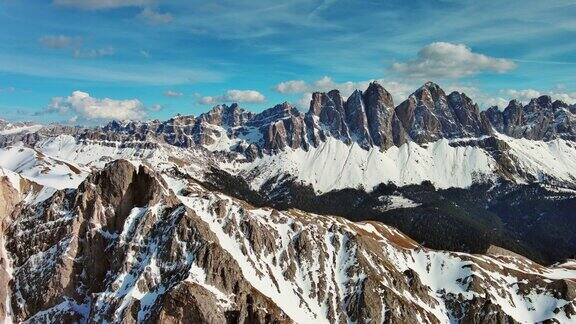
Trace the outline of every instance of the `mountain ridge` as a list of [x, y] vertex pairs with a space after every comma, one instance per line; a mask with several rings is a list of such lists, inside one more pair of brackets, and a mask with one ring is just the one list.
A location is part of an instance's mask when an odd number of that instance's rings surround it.
[[[289, 322], [410, 321], [434, 323], [504, 321], [517, 322], [551, 320], [569, 322], [574, 315], [575, 301], [572, 263], [546, 268], [500, 248], [491, 247], [490, 254], [482, 255], [436, 251], [424, 248], [394, 228], [375, 222], [354, 223], [342, 218], [316, 215], [296, 210], [279, 211], [271, 208], [259, 208], [206, 188], [195, 181], [182, 176], [176, 168], [153, 169], [148, 165], [119, 159], [91, 172], [77, 188], [60, 190], [34, 203], [16, 205], [8, 218], [4, 218], [2, 236], [7, 238], [5, 255], [9, 255], [11, 266], [0, 265], [8, 272], [9, 281], [0, 276], [0, 284], [10, 287], [9, 294], [0, 304], [10, 320], [100, 322], [170, 322], [197, 321], [214, 323], [243, 321], [284, 323]], [[17, 188], [23, 198], [38, 194]], [[0, 181], [0, 190], [14, 188], [11, 184]]]

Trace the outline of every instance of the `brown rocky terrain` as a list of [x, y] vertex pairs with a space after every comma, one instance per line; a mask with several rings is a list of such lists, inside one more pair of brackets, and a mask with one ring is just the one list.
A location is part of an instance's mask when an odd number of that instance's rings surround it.
[[268, 208], [256, 208], [245, 202], [207, 189], [174, 167], [158, 172], [149, 166], [118, 160], [91, 174], [75, 189], [59, 190], [43, 201], [20, 200], [12, 183], [2, 178], [3, 211], [8, 214], [3, 223], [6, 254], [3, 260], [11, 264], [2, 278], [13, 321], [46, 322], [130, 322], [197, 323], [247, 322], [254, 323], [317, 322], [421, 322], [440, 323], [455, 321], [479, 323], [492, 322], [573, 321], [576, 315], [576, 273], [568, 267], [547, 268], [498, 248], [490, 249], [491, 256], [435, 251], [424, 248], [394, 228], [375, 222], [354, 223], [339, 217], [316, 215], [292, 209], [283, 212]]

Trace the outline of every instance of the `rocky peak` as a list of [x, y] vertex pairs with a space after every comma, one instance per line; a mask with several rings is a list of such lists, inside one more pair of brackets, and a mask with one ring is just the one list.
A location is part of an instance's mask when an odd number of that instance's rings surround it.
[[554, 111], [555, 111], [562, 108], [569, 108], [569, 105], [563, 101], [561, 100], [556, 100], [552, 103], [552, 107]]
[[491, 107], [481, 113], [483, 115], [487, 118], [489, 122], [496, 131], [502, 133], [504, 130], [504, 123], [503, 114], [499, 107], [497, 106], [491, 106]]
[[552, 108], [552, 98], [548, 95], [543, 95], [539, 97], [531, 99], [531, 100], [528, 105], [529, 106], [536, 106], [544, 109], [548, 109]]
[[432, 82], [428, 82], [421, 87], [409, 96], [409, 98], [397, 106], [395, 110], [404, 128], [411, 138], [418, 143], [423, 143], [439, 139], [443, 136], [445, 123], [449, 125], [450, 118], [447, 111], [448, 110], [445, 93], [439, 86]]
[[297, 116], [301, 114], [297, 109], [287, 102], [283, 102], [282, 104], [275, 105], [274, 107], [266, 109], [261, 112], [257, 114], [250, 120], [249, 124], [255, 126], [262, 126], [266, 123], [274, 122], [281, 119], [293, 116]]
[[348, 98], [345, 104], [345, 109], [346, 119], [351, 138], [351, 139], [359, 144], [363, 148], [367, 149], [373, 145], [373, 141], [370, 133], [363, 96], [362, 92], [356, 89]]
[[333, 90], [327, 93], [319, 92], [313, 93], [310, 107], [308, 115], [318, 117], [319, 124], [317, 126], [315, 120], [309, 118], [308, 123], [310, 127], [323, 129], [332, 136], [340, 140], [349, 141], [349, 137], [348, 130], [345, 118], [345, 113], [343, 105], [343, 98], [338, 90]]
[[492, 133], [489, 120], [483, 115], [481, 115], [478, 105], [473, 102], [466, 94], [460, 92], [454, 91], [447, 98], [449, 106], [455, 119], [454, 121], [457, 125], [458, 136], [467, 136], [476, 137], [484, 135], [488, 135]]
[[253, 117], [253, 113], [247, 111], [240, 107], [237, 103], [234, 103], [229, 106], [225, 104], [216, 106], [209, 111], [200, 115], [199, 120], [213, 125], [228, 127], [232, 127], [241, 126]]
[[385, 88], [376, 81], [372, 81], [369, 85], [365, 92], [363, 93], [363, 97], [366, 103], [377, 103], [380, 107], [385, 108], [394, 107], [394, 104], [392, 96]]
[[442, 88], [437, 84], [433, 82], [428, 81], [418, 89], [412, 94], [418, 99], [425, 102], [435, 103], [446, 98], [446, 94]]
[[509, 136], [519, 138], [521, 137], [534, 140], [550, 140], [558, 137], [570, 140], [576, 139], [576, 129], [575, 125], [576, 121], [571, 115], [570, 108], [567, 104], [559, 100], [553, 101], [550, 96], [542, 96], [532, 99], [527, 105], [522, 105], [521, 101], [515, 100], [510, 101], [507, 107], [502, 112], [497, 109], [490, 109], [484, 113], [494, 129]]
[[363, 97], [368, 124], [368, 128], [374, 145], [378, 146], [384, 149], [394, 145], [394, 136], [392, 128], [392, 124], [397, 117], [395, 116], [393, 99], [391, 94], [387, 91], [378, 83], [374, 81], [370, 83], [367, 89], [363, 94]]
[[104, 207], [115, 211], [114, 216], [110, 216], [106, 219], [100, 220], [100, 224], [106, 224], [105, 227], [117, 230], [123, 226], [123, 224], [131, 209], [135, 207], [143, 207], [147, 205], [156, 203], [162, 195], [164, 190], [165, 184], [161, 178], [156, 177], [153, 171], [143, 165], [136, 166], [130, 162], [123, 160], [118, 160], [109, 163], [100, 171], [89, 176], [79, 187], [80, 192], [92, 192], [99, 197]]

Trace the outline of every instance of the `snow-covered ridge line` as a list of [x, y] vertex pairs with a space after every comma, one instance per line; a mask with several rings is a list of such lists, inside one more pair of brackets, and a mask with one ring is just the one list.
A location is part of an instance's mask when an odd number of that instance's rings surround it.
[[[500, 164], [483, 148], [476, 146], [451, 146], [456, 140], [443, 139], [422, 145], [412, 142], [383, 151], [376, 148], [365, 150], [354, 144], [348, 145], [330, 137], [316, 148], [308, 151], [301, 149], [289, 149], [274, 155], [267, 155], [252, 162], [239, 165], [235, 164], [227, 167], [228, 171], [245, 176], [250, 180], [253, 188], [257, 190], [268, 180], [283, 175], [293, 176], [298, 180], [311, 185], [319, 193], [348, 188], [362, 188], [369, 191], [380, 183], [393, 183], [400, 186], [430, 181], [438, 188], [460, 187], [465, 188], [476, 182], [496, 181], [500, 176], [497, 172]], [[566, 183], [576, 183], [576, 146], [566, 140], [558, 139], [548, 142], [511, 138], [501, 134], [497, 138], [511, 146], [509, 153], [518, 163], [522, 171], [538, 181], [553, 179]], [[513, 180], [523, 183], [530, 181], [516, 174]], [[486, 138], [479, 138], [468, 141], [480, 141]]]
[[[218, 157], [218, 152], [211, 153], [206, 148], [218, 151], [227, 151], [243, 141], [239, 139], [229, 139], [225, 132], [221, 132], [213, 143], [197, 149], [176, 147], [168, 144], [161, 144], [155, 147], [123, 146], [116, 142], [101, 143], [93, 140], [78, 140], [72, 136], [62, 135], [42, 140], [35, 145], [35, 149], [45, 155], [78, 167], [100, 167], [108, 161], [115, 159], [144, 160], [153, 165], [168, 164], [176, 159], [198, 165], [194, 168], [197, 178], [211, 166], [216, 166], [246, 179], [253, 189], [257, 190], [268, 180], [277, 177], [292, 177], [306, 185], [310, 185], [319, 193], [348, 188], [362, 188], [368, 191], [382, 183], [392, 183], [401, 186], [429, 181], [438, 188], [460, 187], [464, 189], [477, 182], [494, 182], [502, 178], [500, 161], [495, 160], [493, 153], [476, 144], [492, 138], [486, 137], [459, 139], [443, 139], [423, 144], [409, 142], [399, 147], [393, 146], [384, 151], [375, 147], [367, 150], [354, 143], [348, 144], [331, 137], [306, 150], [301, 148], [288, 148], [275, 154], [258, 157], [251, 161]], [[567, 188], [576, 183], [576, 145], [569, 141], [557, 139], [548, 142], [513, 138], [500, 134], [493, 138], [509, 147], [502, 153], [509, 155], [520, 174], [508, 174], [506, 179], [520, 183], [537, 182]], [[9, 169], [13, 170], [18, 167], [13, 162], [15, 158], [5, 148], [0, 150], [4, 156], [0, 163], [4, 166], [10, 163]], [[33, 181], [37, 173], [27, 174]], [[59, 174], [71, 173], [63, 170]], [[67, 187], [74, 187], [77, 182]]]

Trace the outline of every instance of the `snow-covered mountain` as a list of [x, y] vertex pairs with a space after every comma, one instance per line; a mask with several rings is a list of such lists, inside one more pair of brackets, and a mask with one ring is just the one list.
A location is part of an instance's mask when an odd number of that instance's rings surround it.
[[576, 108], [543, 96], [524, 105], [514, 100], [502, 111], [495, 107], [482, 112], [464, 93], [445, 93], [438, 85], [428, 82], [397, 106], [388, 92], [376, 82], [344, 99], [337, 90], [313, 94], [309, 111], [302, 113], [286, 102], [256, 114], [234, 104], [218, 106], [199, 116], [176, 116], [166, 121], [114, 122], [97, 127], [0, 123], [0, 178], [1, 254], [0, 288], [0, 318], [13, 321], [54, 322], [293, 322], [534, 322], [554, 319], [566, 323], [576, 320], [576, 267], [570, 259], [576, 257], [576, 220], [573, 213], [576, 202]]

